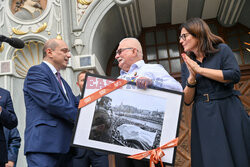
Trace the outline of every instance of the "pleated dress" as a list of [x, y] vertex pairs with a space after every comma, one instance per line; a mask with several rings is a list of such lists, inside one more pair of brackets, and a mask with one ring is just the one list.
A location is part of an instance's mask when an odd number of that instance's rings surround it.
[[[219, 52], [207, 55], [202, 62], [197, 61], [194, 56], [190, 57], [197, 62], [201, 67], [222, 70], [223, 74], [225, 80], [230, 80], [233, 82], [227, 83], [221, 83], [197, 74], [196, 79], [197, 83], [194, 101], [192, 111], [191, 140], [191, 167], [250, 167], [249, 146], [250, 141], [246, 141], [250, 138], [245, 132], [250, 132], [250, 127], [243, 126], [243, 118], [245, 122], [246, 126], [250, 121], [238, 96], [240, 93], [233, 89], [235, 83], [239, 82], [240, 78], [240, 69], [232, 51], [226, 44], [220, 44], [217, 46]], [[184, 89], [186, 85], [186, 81], [189, 76], [189, 72], [185, 63], [182, 63], [182, 85]]]

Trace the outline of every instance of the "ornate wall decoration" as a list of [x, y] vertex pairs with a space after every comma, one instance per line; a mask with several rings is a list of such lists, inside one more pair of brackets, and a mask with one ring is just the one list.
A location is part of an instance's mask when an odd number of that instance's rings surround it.
[[89, 5], [90, 5], [93, 0], [77, 0], [77, 4], [76, 7], [77, 5], [76, 11], [77, 23], [78, 25], [83, 15], [87, 9]]
[[1, 53], [4, 49], [4, 45], [5, 44], [1, 43], [0, 51]]
[[22, 20], [31, 20], [39, 17], [43, 13], [46, 8], [47, 4], [47, 0], [40, 1], [26, 0], [12, 0], [12, 2], [10, 8], [13, 15]]
[[[62, 9], [61, 1], [59, 0], [48, 1], [46, 0], [35, 2], [34, 1], [36, 7], [41, 11], [38, 16], [34, 18], [32, 17], [28, 18], [28, 15], [30, 12], [24, 14], [20, 14], [21, 9], [22, 10], [27, 10], [30, 7], [26, 7], [27, 9], [24, 9], [25, 4], [18, 4], [24, 1], [16, 0], [8, 1], [6, 0], [0, 3], [0, 17], [1, 19], [0, 24], [0, 28], [4, 31], [7, 37], [8, 36], [19, 35], [32, 34], [36, 34], [41, 33], [45, 31], [47, 31], [47, 35], [51, 35], [52, 27], [57, 27], [57, 28], [53, 30], [56, 30], [56, 34], [61, 36], [62, 32], [61, 17], [62, 13]], [[32, 1], [30, 0], [26, 0], [24, 3], [28, 1]], [[24, 15], [27, 14], [27, 16]], [[7, 31], [8, 34], [6, 34]]]
[[[243, 43], [247, 45], [250, 46], [250, 43], [246, 42]], [[247, 51], [250, 52], [250, 48], [246, 48]], [[247, 33], [250, 35], [250, 32]]]
[[25, 47], [22, 49], [17, 49], [14, 51], [14, 55], [12, 59], [14, 63], [14, 65], [16, 72], [18, 75], [18, 77], [25, 78], [29, 68], [34, 65], [40, 64], [42, 61], [42, 49], [44, 45], [44, 43], [39, 41], [30, 41], [26, 43], [25, 42]]
[[[54, 27], [56, 31], [57, 37], [58, 39], [62, 39], [61, 35], [63, 30], [61, 22], [62, 18], [62, 7], [60, 1], [61, 0], [54, 0], [50, 13], [48, 24], [48, 26], [46, 30], [50, 36], [50, 34], [52, 29], [52, 26], [56, 26], [56, 28]], [[54, 25], [55, 24], [57, 25]]]

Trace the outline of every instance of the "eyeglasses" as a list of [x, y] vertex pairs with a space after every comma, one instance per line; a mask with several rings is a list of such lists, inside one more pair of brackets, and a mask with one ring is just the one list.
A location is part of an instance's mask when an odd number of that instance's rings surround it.
[[116, 53], [116, 54], [120, 55], [124, 50], [131, 49], [135, 49], [133, 48], [121, 48], [117, 50]]
[[185, 33], [179, 36], [179, 40], [183, 39], [185, 41], [187, 36], [192, 34], [189, 33]]
[[66, 53], [70, 53], [70, 50], [67, 48], [63, 48], [59, 51], [61, 51], [66, 54]]

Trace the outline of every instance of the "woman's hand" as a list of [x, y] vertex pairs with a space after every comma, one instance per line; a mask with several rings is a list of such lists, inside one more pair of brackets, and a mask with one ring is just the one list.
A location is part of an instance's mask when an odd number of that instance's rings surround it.
[[205, 68], [200, 67], [196, 62], [191, 59], [184, 53], [182, 55], [183, 59], [185, 62], [190, 73], [190, 75], [188, 79], [188, 82], [191, 83], [195, 82], [195, 78], [196, 74], [199, 74], [208, 78], [215, 80], [219, 82], [226, 83], [231, 82], [228, 80], [224, 80], [224, 78], [222, 70], [213, 69]]
[[197, 72], [197, 68], [200, 68], [198, 64], [192, 60], [184, 53], [181, 54], [183, 59], [186, 64], [190, 74], [189, 78], [189, 82], [194, 82], [196, 77]]

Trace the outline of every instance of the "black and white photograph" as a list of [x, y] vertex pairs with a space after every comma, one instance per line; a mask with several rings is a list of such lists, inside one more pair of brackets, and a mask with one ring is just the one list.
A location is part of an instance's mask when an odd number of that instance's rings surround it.
[[112, 92], [105, 96], [104, 96], [97, 100], [89, 138], [91, 140], [96, 140], [128, 147], [145, 150], [150, 150], [159, 147], [164, 115], [164, 109], [166, 106], [165, 99], [156, 96], [152, 96], [144, 95], [140, 93], [131, 93], [125, 90], [119, 90]]
[[[72, 140], [72, 146], [77, 147], [81, 147], [94, 150], [98, 150], [121, 155], [128, 156], [140, 153], [149, 150], [155, 149], [178, 137], [178, 130], [180, 119], [183, 96], [182, 92], [173, 91], [165, 89], [150, 88], [146, 89], [139, 89], [132, 83], [127, 83], [127, 84], [103, 96], [83, 107], [79, 109], [78, 116]], [[114, 79], [94, 74], [87, 74], [84, 83], [83, 98], [88, 96], [100, 90], [111, 83], [115, 82]], [[166, 156], [162, 157], [162, 161], [167, 164], [173, 164], [175, 156], [176, 147], [174, 147], [163, 150]], [[146, 159], [150, 159], [149, 155]]]

